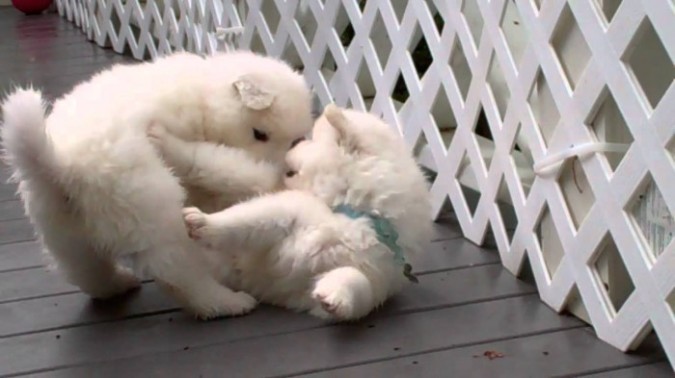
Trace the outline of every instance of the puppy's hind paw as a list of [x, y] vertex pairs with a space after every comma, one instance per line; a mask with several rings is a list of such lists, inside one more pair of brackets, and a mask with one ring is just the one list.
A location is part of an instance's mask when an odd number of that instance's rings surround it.
[[122, 295], [130, 291], [140, 288], [141, 282], [133, 273], [132, 271], [127, 268], [121, 267], [117, 267], [116, 272], [112, 274], [109, 280], [103, 285], [93, 287], [81, 288], [94, 299], [103, 300]]
[[352, 300], [347, 293], [333, 292], [330, 293], [324, 292], [320, 288], [313, 291], [312, 298], [316, 301], [319, 306], [312, 312], [312, 314], [321, 318], [334, 321], [344, 321], [353, 320], [353, 307]]

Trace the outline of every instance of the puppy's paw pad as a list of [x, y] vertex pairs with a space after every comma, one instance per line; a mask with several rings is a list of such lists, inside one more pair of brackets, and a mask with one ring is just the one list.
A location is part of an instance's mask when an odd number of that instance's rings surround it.
[[146, 130], [146, 134], [152, 143], [157, 146], [162, 144], [166, 138], [168, 134], [167, 130], [162, 126], [157, 123], [153, 122], [148, 125]]
[[342, 295], [339, 291], [330, 293], [325, 293], [318, 289], [313, 292], [312, 297], [331, 318], [338, 320], [346, 320], [352, 317], [353, 307], [351, 302], [351, 298], [345, 295]]
[[187, 229], [189, 237], [192, 239], [197, 240], [201, 239], [205, 234], [208, 222], [205, 214], [198, 209], [193, 207], [194, 208], [185, 208], [183, 211], [183, 217], [184, 223]]
[[319, 302], [320, 306], [321, 304], [322, 309], [328, 313], [336, 316], [340, 308], [340, 304], [332, 302], [326, 298], [324, 297], [320, 297], [320, 296], [315, 299]]

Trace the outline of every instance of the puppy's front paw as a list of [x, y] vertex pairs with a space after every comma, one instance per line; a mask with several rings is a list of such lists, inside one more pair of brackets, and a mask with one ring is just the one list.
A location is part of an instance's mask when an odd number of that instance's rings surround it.
[[195, 207], [183, 208], [183, 218], [189, 237], [194, 240], [199, 241], [203, 241], [204, 237], [206, 234], [208, 223], [207, 215], [197, 208]]
[[148, 126], [146, 130], [146, 134], [150, 142], [157, 148], [161, 148], [165, 142], [168, 136], [168, 132], [165, 127], [155, 122], [151, 122]]
[[235, 293], [233, 300], [228, 303], [227, 308], [228, 313], [233, 316], [238, 315], [242, 315], [248, 313], [254, 309], [257, 304], [257, 300], [246, 292], [241, 291]]
[[226, 316], [239, 316], [244, 315], [252, 311], [257, 306], [257, 299], [246, 293], [241, 291], [239, 292], [228, 292], [224, 298], [220, 298], [218, 305], [205, 307], [200, 309], [193, 309], [193, 312], [196, 317], [201, 320], [208, 320]]

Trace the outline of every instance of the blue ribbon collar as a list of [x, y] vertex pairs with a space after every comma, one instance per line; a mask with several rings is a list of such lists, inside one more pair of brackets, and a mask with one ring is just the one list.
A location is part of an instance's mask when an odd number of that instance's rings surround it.
[[391, 222], [387, 219], [380, 216], [355, 209], [349, 205], [345, 204], [341, 204], [333, 208], [333, 212], [344, 215], [352, 219], [365, 218], [369, 219], [373, 228], [376, 233], [379, 242], [388, 247], [394, 254], [394, 258], [397, 263], [403, 266], [403, 274], [411, 281], [417, 283], [418, 279], [412, 274], [412, 266], [406, 263], [402, 248], [398, 243], [399, 235]]

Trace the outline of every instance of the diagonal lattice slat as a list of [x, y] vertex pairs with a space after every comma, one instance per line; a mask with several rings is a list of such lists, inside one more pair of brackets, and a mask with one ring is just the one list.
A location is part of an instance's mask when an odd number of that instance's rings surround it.
[[[450, 203], [466, 237], [479, 244], [493, 237], [505, 267], [517, 275], [528, 260], [542, 300], [558, 311], [568, 309], [593, 325], [599, 337], [622, 350], [636, 348], [651, 329], [657, 334], [672, 364], [675, 360], [675, 219], [675, 84], [675, 3], [667, 1], [629, 0], [544, 0], [428, 0], [424, 1], [302, 0], [198, 1], [146, 0], [57, 0], [60, 13], [81, 27], [90, 39], [119, 51], [130, 50], [137, 59], [152, 58], [183, 49], [203, 54], [230, 47], [217, 44], [215, 28], [244, 26], [237, 46], [285, 58], [302, 70], [323, 104], [333, 102], [377, 113], [397, 128], [423, 166], [432, 173], [433, 217], [441, 217]], [[589, 145], [600, 142], [623, 143], [628, 149], [568, 159], [551, 175], [535, 171], [535, 165], [573, 146]]]

